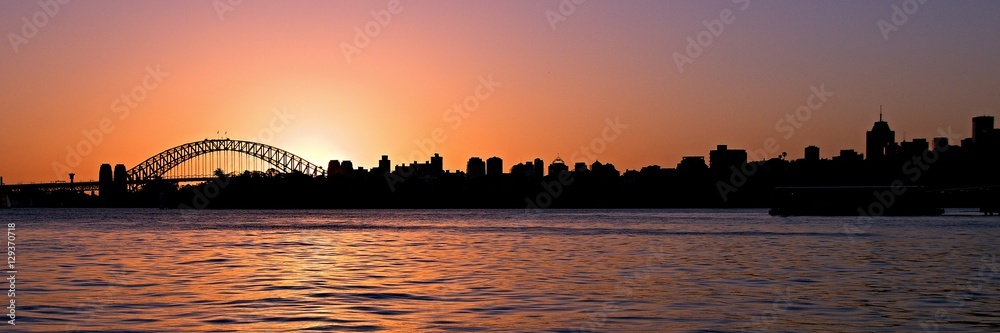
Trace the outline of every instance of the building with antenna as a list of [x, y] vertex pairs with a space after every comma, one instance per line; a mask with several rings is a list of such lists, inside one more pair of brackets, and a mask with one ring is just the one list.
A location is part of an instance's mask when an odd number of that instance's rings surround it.
[[866, 132], [866, 159], [874, 161], [885, 161], [894, 154], [896, 149], [895, 132], [891, 130], [887, 122], [883, 120], [882, 110], [880, 105], [879, 121], [874, 123], [872, 130]]
[[559, 175], [565, 172], [569, 172], [569, 168], [567, 164], [561, 158], [557, 156], [557, 157], [548, 167], [548, 175]]

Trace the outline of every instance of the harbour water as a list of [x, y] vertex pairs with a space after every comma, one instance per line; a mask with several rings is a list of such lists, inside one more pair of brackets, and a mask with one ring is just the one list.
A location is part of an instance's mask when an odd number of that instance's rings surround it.
[[4, 328], [20, 331], [252, 331], [411, 331], [639, 332], [662, 331], [738, 332], [743, 331], [876, 332], [1000, 332], [1000, 219], [963, 211], [949, 211], [945, 216], [862, 219], [851, 217], [770, 217], [765, 210], [559, 210], [535, 212], [518, 210], [260, 211], [13, 209], [0, 212], [3, 224], [16, 223], [17, 245], [16, 326]]

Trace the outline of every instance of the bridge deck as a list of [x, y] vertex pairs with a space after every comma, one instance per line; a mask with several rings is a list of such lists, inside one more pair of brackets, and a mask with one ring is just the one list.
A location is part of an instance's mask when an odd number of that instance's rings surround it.
[[[28, 190], [48, 191], [69, 190], [82, 191], [99, 190], [100, 183], [95, 181], [89, 182], [75, 182], [71, 183], [67, 182], [37, 183], [7, 184], [0, 185], [0, 189], [16, 192]], [[198, 182], [211, 181], [217, 177], [190, 177], [188, 178], [170, 178], [160, 180], [165, 181], [178, 183], [189, 182]], [[130, 181], [125, 184], [129, 185], [140, 185], [159, 180], [138, 180], [136, 181]]]

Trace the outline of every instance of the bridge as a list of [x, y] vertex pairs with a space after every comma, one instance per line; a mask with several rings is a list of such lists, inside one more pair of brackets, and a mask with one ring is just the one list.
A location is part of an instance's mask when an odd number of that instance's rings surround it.
[[110, 164], [101, 165], [98, 181], [74, 182], [72, 173], [70, 182], [61, 181], [46, 183], [0, 184], [0, 193], [28, 191], [39, 191], [48, 192], [64, 190], [75, 191], [136, 191], [144, 185], [157, 181], [184, 182], [208, 181], [215, 178], [215, 170], [232, 173], [250, 170], [289, 173], [297, 172], [314, 177], [324, 175], [324, 169], [290, 152], [270, 145], [249, 141], [226, 139], [207, 139], [186, 143], [170, 148], [150, 157], [130, 169], [126, 169], [123, 164], [117, 164], [113, 170]]

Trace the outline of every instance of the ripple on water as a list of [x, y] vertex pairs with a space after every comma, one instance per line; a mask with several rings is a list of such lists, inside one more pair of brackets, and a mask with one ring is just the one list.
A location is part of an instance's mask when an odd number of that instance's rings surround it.
[[881, 218], [860, 235], [842, 232], [852, 218], [774, 218], [759, 210], [721, 211], [705, 210], [549, 211], [532, 214], [499, 210], [467, 211], [212, 211], [187, 213], [152, 210], [9, 210], [0, 219], [16, 220], [31, 260], [18, 293], [18, 318], [38, 331], [82, 330], [87, 331], [424, 331], [639, 332], [662, 331], [717, 332], [752, 331], [923, 331], [922, 323], [943, 331], [996, 331], [1000, 326], [1000, 270], [995, 258], [1000, 252], [1000, 222], [979, 217]]

